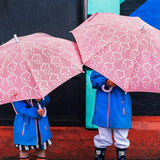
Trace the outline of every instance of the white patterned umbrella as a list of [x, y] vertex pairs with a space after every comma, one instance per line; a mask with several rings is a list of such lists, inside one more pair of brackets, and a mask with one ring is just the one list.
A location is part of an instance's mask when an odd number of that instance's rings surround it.
[[78, 48], [76, 43], [60, 38], [56, 38], [46, 34], [42, 33], [34, 33], [36, 34], [29, 35], [22, 37], [14, 38], [6, 43], [0, 47], [0, 104], [8, 103], [19, 100], [30, 99], [42, 98], [48, 94], [54, 89], [72, 77], [82, 72], [82, 65]]

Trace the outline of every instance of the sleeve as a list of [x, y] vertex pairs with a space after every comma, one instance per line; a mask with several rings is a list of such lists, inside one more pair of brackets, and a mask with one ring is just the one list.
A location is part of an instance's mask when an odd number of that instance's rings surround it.
[[[49, 95], [46, 96], [39, 101], [39, 103], [43, 109], [45, 107], [49, 104], [50, 100]], [[38, 105], [36, 101], [37, 100], [33, 100], [34, 106], [38, 107]]]
[[35, 107], [30, 105], [31, 104], [28, 104], [24, 101], [16, 101], [18, 102], [14, 102], [12, 103], [15, 110], [15, 113], [16, 111], [18, 115], [19, 114], [27, 116], [31, 118], [40, 118], [42, 117], [38, 115], [37, 110], [38, 108]]
[[90, 76], [91, 84], [92, 82], [92, 88], [97, 89], [101, 89], [102, 85], [105, 85], [105, 88], [108, 89], [107, 85], [106, 84], [106, 80], [109, 80], [107, 78], [97, 72], [93, 70]]

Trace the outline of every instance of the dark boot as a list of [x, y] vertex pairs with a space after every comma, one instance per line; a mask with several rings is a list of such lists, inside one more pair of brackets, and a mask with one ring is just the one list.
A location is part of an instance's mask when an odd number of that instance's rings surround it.
[[126, 158], [126, 153], [127, 149], [125, 148], [120, 149], [122, 148], [116, 148], [117, 156], [117, 160], [125, 160]]
[[96, 148], [95, 146], [95, 160], [104, 160], [104, 159], [106, 148]]

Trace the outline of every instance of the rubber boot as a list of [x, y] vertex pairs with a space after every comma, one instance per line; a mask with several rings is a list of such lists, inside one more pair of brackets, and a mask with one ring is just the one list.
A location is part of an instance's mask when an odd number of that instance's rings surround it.
[[127, 149], [125, 148], [116, 148], [117, 156], [117, 160], [125, 160], [126, 158], [126, 153]]
[[104, 159], [106, 148], [96, 148], [95, 146], [95, 160], [104, 160]]
[[46, 160], [46, 157], [36, 157], [36, 160]]

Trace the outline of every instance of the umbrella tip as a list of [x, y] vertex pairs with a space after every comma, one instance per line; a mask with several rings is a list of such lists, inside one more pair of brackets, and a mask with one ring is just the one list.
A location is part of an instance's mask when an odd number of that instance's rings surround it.
[[14, 34], [14, 38], [15, 38], [17, 44], [19, 42], [18, 38], [16, 34]]
[[145, 23], [143, 23], [140, 29], [141, 30], [143, 30], [145, 26]]

